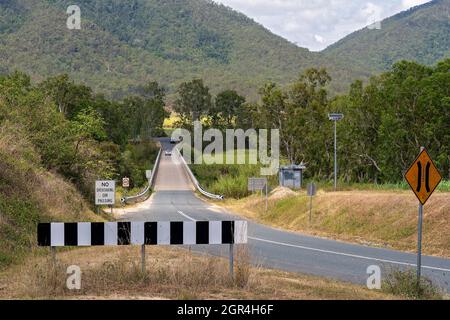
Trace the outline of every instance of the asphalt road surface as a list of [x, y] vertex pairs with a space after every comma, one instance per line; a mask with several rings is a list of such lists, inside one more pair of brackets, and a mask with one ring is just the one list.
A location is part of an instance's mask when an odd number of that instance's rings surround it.
[[[248, 229], [249, 235], [249, 241], [248, 248], [253, 262], [259, 266], [326, 277], [365, 285], [368, 277], [367, 268], [374, 265], [379, 266], [382, 271], [382, 277], [394, 268], [404, 269], [409, 268], [416, 268], [417, 256], [414, 254], [391, 250], [351, 244], [279, 230], [265, 226], [249, 221]], [[217, 206], [207, 203], [194, 193], [194, 188], [187, 175], [177, 153], [173, 151], [172, 156], [165, 156], [163, 152], [155, 187], [156, 192], [145, 202], [133, 208], [123, 210], [120, 214], [120, 220], [129, 221], [201, 221], [212, 220], [216, 221], [233, 219], [240, 220], [244, 219]], [[450, 293], [450, 259], [422, 256], [422, 274], [430, 279]], [[228, 255], [228, 246], [198, 246], [193, 249], [215, 255]], [[160, 139], [164, 151], [173, 149], [168, 139]]]

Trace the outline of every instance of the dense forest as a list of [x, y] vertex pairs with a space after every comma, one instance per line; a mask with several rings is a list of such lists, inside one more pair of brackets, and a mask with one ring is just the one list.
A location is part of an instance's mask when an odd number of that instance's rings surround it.
[[385, 71], [390, 69], [394, 63], [400, 60], [409, 60], [428, 65], [432, 65], [441, 60], [450, 56], [450, 0], [434, 0], [419, 6], [415, 7], [382, 21], [379, 29], [370, 30], [366, 28], [353, 33], [329, 47], [321, 53], [327, 57], [339, 59], [347, 64], [357, 65], [367, 70], [380, 71]]
[[9, 0], [0, 2], [0, 74], [8, 74], [18, 69], [30, 74], [33, 81], [42, 81], [46, 78], [66, 73], [74, 80], [81, 81], [110, 98], [122, 98], [134, 92], [141, 83], [156, 81], [168, 89], [168, 100], [173, 103], [175, 90], [184, 80], [202, 77], [214, 94], [227, 89], [233, 89], [255, 102], [258, 98], [257, 88], [269, 80], [284, 86], [296, 80], [298, 73], [312, 67], [326, 67], [333, 80], [329, 84], [330, 94], [345, 93], [354, 79], [368, 79], [371, 75], [390, 68], [394, 62], [403, 59], [413, 60], [431, 65], [448, 54], [449, 41], [448, 30], [448, 0], [433, 1], [425, 6], [404, 13], [384, 22], [382, 30], [370, 30], [366, 28], [350, 36], [324, 52], [311, 52], [275, 35], [249, 18], [227, 7], [205, 0], [134, 0], [130, 1], [112, 0], [81, 0], [76, 2], [81, 10], [81, 30], [68, 30], [66, 26], [67, 15], [66, 10], [73, 2], [66, 0], [51, 0], [29, 1]]

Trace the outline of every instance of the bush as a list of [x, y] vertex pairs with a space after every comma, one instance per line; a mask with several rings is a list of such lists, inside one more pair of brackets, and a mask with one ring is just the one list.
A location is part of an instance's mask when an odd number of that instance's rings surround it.
[[159, 149], [153, 141], [146, 141], [135, 144], [128, 144], [122, 156], [120, 170], [121, 177], [130, 177], [130, 188], [143, 187], [147, 183], [146, 170], [152, 169], [158, 153]]
[[422, 277], [420, 283], [417, 283], [417, 279], [416, 272], [413, 270], [404, 271], [398, 270], [392, 270], [382, 284], [382, 288], [385, 292], [404, 297], [410, 299], [426, 299], [433, 300], [442, 299], [442, 293], [440, 289], [433, 284], [431, 280], [424, 277]]
[[[203, 188], [212, 193], [223, 195], [227, 198], [231, 198], [240, 199], [250, 195], [248, 188], [248, 178], [260, 176], [260, 165], [209, 165], [204, 164], [200, 165], [192, 165], [190, 166], [194, 174]], [[278, 181], [276, 176], [268, 177], [269, 181], [269, 187], [277, 185]]]

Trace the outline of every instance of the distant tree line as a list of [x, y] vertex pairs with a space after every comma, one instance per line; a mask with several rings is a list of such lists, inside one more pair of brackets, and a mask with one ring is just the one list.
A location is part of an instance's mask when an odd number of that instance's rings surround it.
[[326, 180], [333, 175], [333, 124], [328, 118], [329, 113], [340, 112], [345, 114], [345, 119], [338, 124], [338, 143], [340, 178], [348, 182], [369, 182], [380, 183], [401, 181], [405, 171], [416, 157], [421, 146], [426, 147], [444, 176], [450, 178], [450, 58], [432, 67], [405, 61], [396, 63], [390, 71], [374, 77], [366, 84], [359, 80], [354, 82], [346, 95], [331, 97], [327, 89], [331, 78], [325, 69], [308, 69], [292, 84], [283, 88], [271, 81], [259, 90], [261, 100], [257, 103], [248, 103], [236, 91], [224, 91], [213, 98], [200, 78], [180, 85], [174, 108], [181, 118], [180, 125], [189, 128], [193, 120], [201, 120], [207, 125], [220, 129], [231, 128], [280, 129], [282, 154], [291, 163], [306, 163], [308, 176]]

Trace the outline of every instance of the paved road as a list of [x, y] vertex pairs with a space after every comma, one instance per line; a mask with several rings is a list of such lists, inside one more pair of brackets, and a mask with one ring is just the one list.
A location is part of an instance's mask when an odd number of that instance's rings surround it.
[[[351, 244], [273, 229], [253, 222], [249, 222], [249, 249], [254, 263], [260, 266], [327, 277], [366, 285], [367, 278], [366, 269], [372, 265], [378, 265], [382, 270], [382, 275], [392, 268], [414, 268], [416, 264], [416, 255], [397, 251]], [[120, 217], [121, 220], [134, 221], [177, 221], [242, 219], [217, 206], [208, 203], [199, 198], [193, 191], [193, 188], [176, 152], [170, 158], [163, 154], [156, 182], [156, 192], [144, 203], [135, 208], [124, 211]], [[450, 259], [423, 256], [423, 274], [436, 282], [450, 293]], [[208, 247], [197, 247], [197, 250], [205, 251], [215, 255], [227, 255], [227, 246], [210, 246]], [[161, 143], [164, 150], [173, 149], [168, 140], [162, 138]]]

